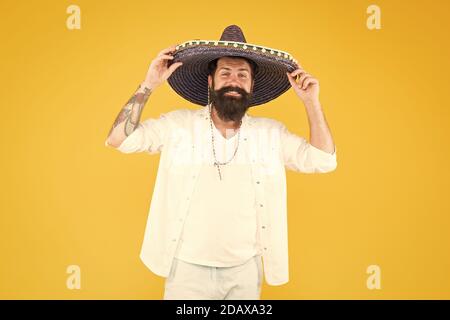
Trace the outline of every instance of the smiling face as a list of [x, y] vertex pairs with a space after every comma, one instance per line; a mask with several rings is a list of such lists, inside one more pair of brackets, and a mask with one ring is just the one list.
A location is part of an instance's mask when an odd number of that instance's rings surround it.
[[249, 103], [253, 89], [252, 69], [248, 61], [242, 58], [234, 57], [223, 57], [217, 60], [217, 66], [213, 76], [208, 75], [208, 84], [210, 92], [210, 99], [220, 118], [225, 121], [240, 121], [249, 107]]

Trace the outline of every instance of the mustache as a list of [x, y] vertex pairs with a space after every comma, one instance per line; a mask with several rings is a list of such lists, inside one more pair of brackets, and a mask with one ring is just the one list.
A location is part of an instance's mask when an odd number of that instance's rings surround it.
[[242, 96], [245, 96], [249, 94], [245, 91], [245, 90], [238, 87], [234, 87], [228, 86], [227, 87], [223, 87], [216, 91], [220, 95], [222, 95], [228, 92], [234, 91], [238, 93]]

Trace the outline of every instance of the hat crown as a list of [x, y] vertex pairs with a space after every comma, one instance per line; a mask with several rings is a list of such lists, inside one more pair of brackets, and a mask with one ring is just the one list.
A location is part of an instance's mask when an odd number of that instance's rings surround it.
[[246, 43], [246, 40], [242, 31], [240, 27], [236, 25], [231, 25], [227, 27], [224, 30], [220, 39], [220, 41], [226, 41], [241, 42]]

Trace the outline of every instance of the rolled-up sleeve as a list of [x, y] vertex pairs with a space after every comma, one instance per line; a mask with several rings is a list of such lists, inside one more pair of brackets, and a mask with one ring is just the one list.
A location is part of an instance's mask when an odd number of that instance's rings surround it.
[[[159, 118], [150, 118], [139, 123], [138, 126], [116, 149], [124, 153], [129, 153], [146, 152], [150, 154], [160, 153], [164, 145], [165, 138], [169, 129], [169, 121], [167, 115], [169, 114], [161, 114]], [[109, 146], [106, 140], [105, 142], [105, 146]]]
[[326, 173], [335, 170], [337, 166], [336, 151], [336, 145], [333, 153], [326, 152], [312, 145], [304, 138], [292, 133], [282, 124], [280, 126], [280, 133], [283, 158], [286, 168], [297, 172], [308, 173]]

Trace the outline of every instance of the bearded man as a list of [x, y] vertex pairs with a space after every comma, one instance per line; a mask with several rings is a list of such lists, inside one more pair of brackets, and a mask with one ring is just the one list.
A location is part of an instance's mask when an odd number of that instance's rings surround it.
[[[140, 257], [146, 266], [154, 273], [165, 278], [164, 299], [260, 299], [263, 278], [270, 285], [282, 285], [289, 281], [286, 188], [285, 169], [306, 173], [322, 173], [334, 171], [337, 165], [336, 149], [319, 100], [319, 81], [299, 66], [296, 60], [287, 52], [247, 43], [241, 29], [233, 24], [224, 30], [220, 40], [193, 40], [162, 50], [152, 62], [144, 80], [119, 114], [104, 143], [125, 153], [144, 152], [151, 154], [162, 153]], [[287, 91], [291, 86], [306, 108], [310, 127], [310, 142], [290, 132], [283, 123], [274, 119], [250, 116], [247, 112], [249, 108], [269, 102]], [[197, 110], [179, 109], [140, 122], [141, 113], [150, 95], [166, 80], [177, 94], [202, 108]]]

